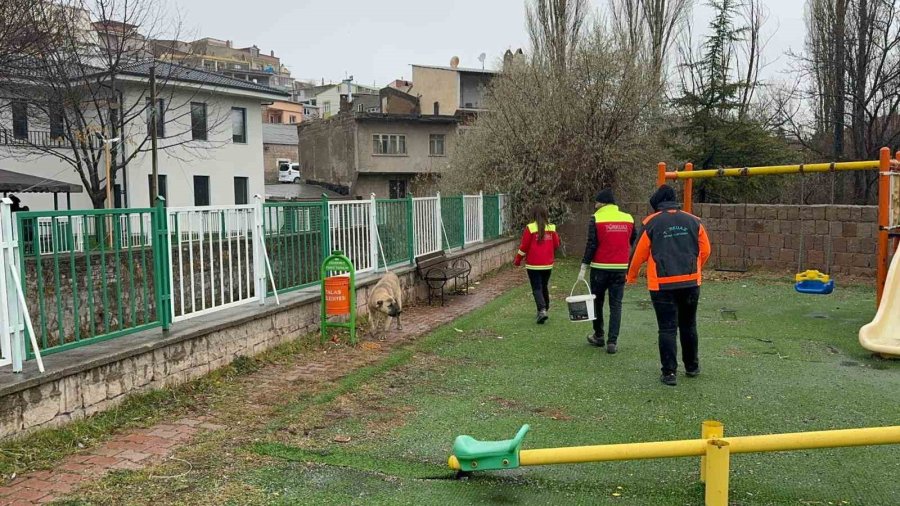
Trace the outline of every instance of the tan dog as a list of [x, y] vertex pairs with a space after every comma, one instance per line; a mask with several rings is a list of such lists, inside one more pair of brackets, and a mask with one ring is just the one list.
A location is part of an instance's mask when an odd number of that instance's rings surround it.
[[390, 329], [391, 319], [397, 319], [397, 330], [402, 330], [400, 316], [403, 307], [401, 286], [399, 277], [391, 272], [386, 272], [370, 293], [368, 298], [369, 318], [372, 334], [379, 333], [379, 327], [382, 333]]

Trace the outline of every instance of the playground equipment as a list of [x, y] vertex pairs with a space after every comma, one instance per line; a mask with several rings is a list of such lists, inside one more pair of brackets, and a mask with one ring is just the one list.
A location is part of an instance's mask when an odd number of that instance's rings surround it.
[[465, 435], [457, 437], [448, 464], [451, 469], [462, 472], [497, 470], [528, 466], [681, 457], [701, 457], [700, 481], [705, 483], [705, 505], [710, 506], [728, 506], [730, 454], [771, 452], [875, 445], [900, 444], [900, 426], [836, 430], [735, 437], [724, 437], [724, 426], [719, 422], [707, 421], [702, 424], [701, 439], [523, 450], [520, 445], [530, 426], [524, 425], [513, 439], [502, 441], [479, 441]]
[[[349, 330], [351, 344], [356, 344], [356, 304], [355, 281], [355, 269], [350, 259], [340, 251], [334, 251], [330, 256], [326, 257], [321, 266], [321, 279], [323, 279], [321, 294], [321, 334], [323, 343], [327, 337], [329, 328], [345, 328]], [[329, 322], [329, 316], [349, 316], [346, 322]], [[337, 273], [346, 273], [341, 276]]]
[[859, 332], [859, 342], [866, 349], [887, 357], [900, 358], [900, 255], [895, 254], [888, 271], [884, 294], [882, 301], [872, 322], [862, 327]]
[[[683, 181], [683, 209], [688, 212], [692, 212], [693, 180], [720, 177], [750, 177], [755, 176], [818, 173], [830, 173], [847, 171], [874, 170], [879, 171], [878, 189], [878, 230], [876, 276], [876, 304], [881, 305], [888, 273], [891, 251], [891, 230], [900, 230], [900, 172], [891, 170], [891, 159], [890, 148], [881, 148], [878, 160], [850, 162], [838, 162], [774, 166], [693, 170], [693, 164], [687, 163], [683, 171], [667, 171], [665, 163], [658, 163], [657, 184], [661, 185], [669, 181]], [[833, 290], [833, 280], [829, 275], [827, 281], [823, 281], [825, 274], [809, 274], [808, 270], [797, 275], [796, 289], [805, 293], [825, 294]], [[894, 238], [894, 250], [898, 241]], [[900, 161], [900, 151], [896, 158]]]
[[819, 294], [824, 295], [831, 294], [834, 289], [834, 280], [828, 275], [816, 270], [806, 270], [795, 275], [795, 290], [800, 293], [811, 294]]

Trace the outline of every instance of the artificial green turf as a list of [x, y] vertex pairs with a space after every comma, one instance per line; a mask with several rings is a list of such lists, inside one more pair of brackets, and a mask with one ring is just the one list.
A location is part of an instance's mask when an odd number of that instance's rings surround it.
[[[552, 318], [545, 327], [533, 324], [533, 304], [525, 287], [513, 291], [420, 341], [413, 349], [398, 350], [390, 364], [344, 380], [337, 391], [284, 409], [286, 414], [331, 405], [338, 396], [354, 396], [369, 412], [335, 421], [325, 431], [352, 436], [351, 443], [331, 443], [331, 439], [263, 440], [247, 450], [274, 458], [267, 467], [250, 471], [243, 478], [273, 502], [287, 504], [434, 504], [438, 503], [690, 505], [703, 503], [696, 458], [535, 467], [474, 475], [467, 480], [453, 481], [445, 463], [454, 437], [463, 432], [486, 440], [511, 438], [522, 423], [532, 424], [525, 448], [697, 438], [703, 419], [721, 420], [730, 435], [758, 434], [900, 424], [900, 364], [870, 357], [857, 343], [857, 330], [874, 315], [872, 287], [840, 285], [831, 297], [795, 294], [791, 282], [757, 278], [704, 283], [699, 317], [702, 375], [698, 378], [680, 377], [675, 389], [660, 384], [655, 321], [644, 287], [630, 287], [626, 294], [619, 354], [611, 356], [585, 343], [590, 324], [568, 323], [562, 301], [575, 277], [574, 264], [566, 263], [554, 273]], [[900, 505], [900, 448], [887, 446], [768, 454], [737, 455], [732, 458], [731, 503], [738, 505], [799, 504]], [[723, 320], [719, 308], [737, 309], [737, 321]], [[402, 407], [405, 415], [390, 417]]]

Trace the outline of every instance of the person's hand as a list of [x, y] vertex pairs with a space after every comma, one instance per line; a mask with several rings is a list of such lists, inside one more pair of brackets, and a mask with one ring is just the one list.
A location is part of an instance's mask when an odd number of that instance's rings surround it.
[[586, 264], [582, 264], [580, 268], [578, 276], [577, 281], [585, 281], [586, 278], [587, 266]]
[[514, 266], [519, 267], [521, 266], [521, 256], [516, 256], [513, 263], [514, 263]]

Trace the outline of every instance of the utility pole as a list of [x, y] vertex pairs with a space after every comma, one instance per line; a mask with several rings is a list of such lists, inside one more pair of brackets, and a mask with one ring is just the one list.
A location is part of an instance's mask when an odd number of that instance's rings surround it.
[[151, 131], [151, 153], [152, 165], [151, 198], [150, 207], [155, 206], [158, 195], [158, 155], [157, 148], [158, 112], [156, 85], [156, 63], [154, 59], [150, 67], [150, 81]]

